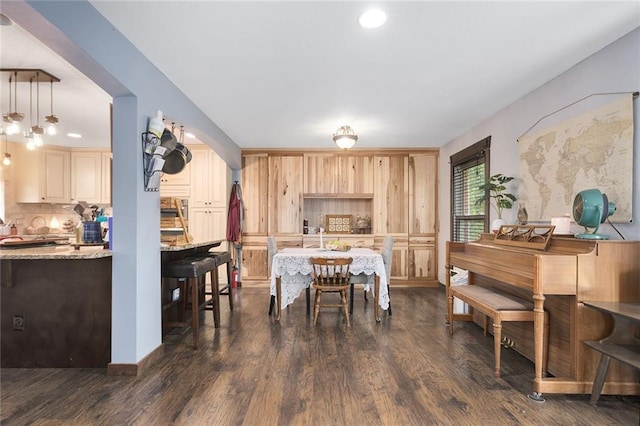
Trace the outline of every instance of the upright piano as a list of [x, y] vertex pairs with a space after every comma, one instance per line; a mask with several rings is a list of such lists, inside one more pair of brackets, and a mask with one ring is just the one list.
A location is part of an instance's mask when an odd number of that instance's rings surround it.
[[[515, 350], [534, 362], [534, 393], [590, 394], [598, 363], [599, 355], [582, 343], [586, 340], [598, 340], [607, 336], [614, 324], [610, 317], [584, 306], [583, 302], [640, 302], [640, 241], [588, 240], [562, 236], [552, 236], [544, 248], [531, 248], [499, 244], [494, 234], [483, 234], [476, 242], [447, 242], [446, 263], [447, 272], [446, 283], [448, 296], [451, 272], [454, 267], [469, 271], [469, 285], [482, 285], [532, 301], [534, 305], [534, 326], [532, 331], [530, 323], [503, 323], [503, 335], [512, 341]], [[633, 369], [613, 362], [602, 392], [607, 394], [628, 395], [640, 394], [639, 374]], [[543, 367], [544, 311], [549, 315], [548, 353], [547, 368]], [[469, 314], [454, 314], [454, 319], [480, 321], [479, 317], [469, 319]], [[640, 329], [629, 331], [640, 338]]]

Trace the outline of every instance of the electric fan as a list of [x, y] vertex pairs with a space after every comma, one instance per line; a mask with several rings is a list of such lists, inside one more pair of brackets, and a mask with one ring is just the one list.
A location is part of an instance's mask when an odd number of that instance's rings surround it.
[[599, 224], [604, 223], [607, 218], [616, 212], [616, 208], [615, 203], [609, 202], [607, 196], [597, 189], [589, 189], [579, 192], [576, 196], [573, 203], [573, 217], [577, 224], [585, 227], [585, 233], [575, 235], [576, 238], [585, 239], [597, 239], [604, 240], [610, 238], [605, 234], [597, 234]]

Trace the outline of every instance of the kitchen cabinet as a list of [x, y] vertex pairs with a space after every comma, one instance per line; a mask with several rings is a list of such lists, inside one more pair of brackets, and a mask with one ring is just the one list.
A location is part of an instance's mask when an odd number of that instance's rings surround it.
[[164, 173], [160, 179], [160, 195], [180, 198], [189, 198], [191, 193], [191, 163], [188, 163], [181, 172], [174, 174], [168, 174]]
[[16, 201], [24, 203], [71, 203], [70, 151], [52, 148], [41, 148], [31, 151], [22, 144], [16, 144], [16, 148], [13, 154], [15, 163], [21, 165], [14, 170]]
[[189, 148], [192, 154], [192, 159], [190, 163], [191, 185], [190, 206], [195, 208], [206, 207], [226, 207], [228, 202], [231, 185], [231, 173], [229, 167], [212, 149], [205, 145], [190, 145]]
[[409, 248], [408, 278], [414, 280], [420, 279], [431, 280], [437, 280], [436, 224], [436, 211], [433, 207], [437, 205], [437, 174], [438, 155], [433, 153], [421, 153], [419, 154], [410, 154], [408, 160], [409, 188]]
[[[366, 246], [381, 249], [385, 236], [394, 236], [394, 245], [392, 255], [391, 276], [394, 281], [404, 281], [406, 285], [437, 286], [437, 179], [438, 149], [432, 149], [356, 151], [347, 153], [330, 150], [319, 150], [311, 152], [290, 151], [285, 154], [280, 150], [266, 151], [249, 150], [243, 152], [243, 184], [245, 217], [242, 248], [242, 279], [264, 280], [268, 278], [266, 264], [266, 236], [273, 235], [280, 239], [284, 237], [301, 238], [303, 246], [318, 246], [319, 234], [301, 234], [303, 220], [307, 219], [310, 227], [317, 227], [329, 215], [351, 215], [371, 218], [371, 228], [367, 234], [324, 234], [324, 242], [334, 239], [350, 242], [353, 247]], [[301, 196], [297, 196], [302, 180]], [[300, 169], [300, 155], [303, 161]]]
[[304, 193], [327, 194], [346, 194], [369, 193], [373, 192], [373, 157], [364, 155], [356, 156], [352, 155], [320, 154], [304, 154]]
[[227, 211], [226, 207], [189, 207], [189, 232], [192, 237], [194, 242], [202, 242], [218, 240], [226, 240]]
[[73, 202], [84, 201], [91, 204], [111, 204], [111, 183], [110, 178], [111, 162], [109, 153], [98, 151], [72, 151], [70, 156], [71, 160], [71, 198]]
[[301, 214], [302, 202], [301, 198], [302, 192], [302, 181], [303, 159], [302, 155], [292, 156], [274, 156], [268, 158], [269, 172], [268, 203], [268, 211], [278, 213], [269, 215], [268, 222], [268, 234], [302, 234], [302, 221]]
[[[243, 233], [250, 234], [259, 234], [266, 237], [267, 233], [268, 185], [268, 158], [267, 154], [243, 155], [242, 178], [243, 212]], [[266, 248], [266, 239], [265, 241], [265, 250]]]
[[372, 224], [374, 234], [408, 233], [408, 176], [407, 172], [408, 166], [408, 159], [407, 155], [374, 156], [374, 200]]

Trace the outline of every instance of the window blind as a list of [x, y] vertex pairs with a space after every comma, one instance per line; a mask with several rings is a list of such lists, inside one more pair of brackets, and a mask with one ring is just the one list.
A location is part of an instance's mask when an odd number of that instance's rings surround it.
[[482, 191], [478, 189], [486, 180], [488, 176], [488, 164], [490, 141], [490, 136], [458, 153], [451, 156], [451, 210], [452, 214], [451, 233], [451, 241], [470, 241], [478, 239], [481, 233], [488, 231], [488, 206], [486, 202], [477, 206], [476, 201], [484, 195]]

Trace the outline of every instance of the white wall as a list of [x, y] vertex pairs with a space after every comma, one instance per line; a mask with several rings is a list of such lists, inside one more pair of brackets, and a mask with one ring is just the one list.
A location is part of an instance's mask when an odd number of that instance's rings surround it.
[[[450, 170], [449, 157], [464, 148], [490, 135], [492, 139], [490, 174], [501, 173], [518, 178], [518, 148], [516, 139], [524, 133], [540, 118], [593, 93], [640, 91], [640, 28], [638, 28], [527, 95], [448, 143], [441, 149], [439, 171], [439, 206], [440, 236], [438, 244], [439, 270], [438, 275], [440, 282], [445, 282], [445, 242], [450, 239]], [[640, 210], [640, 135], [640, 105], [637, 97], [634, 101], [634, 120], [635, 126], [634, 145], [633, 208], [634, 224], [614, 224], [627, 240], [640, 240], [639, 214]], [[616, 96], [594, 96], [588, 100], [546, 119], [532, 130], [540, 130], [577, 114], [613, 100]], [[611, 239], [621, 239], [609, 224], [603, 224], [598, 231], [610, 235]], [[516, 208], [505, 213], [505, 220], [515, 222]]]

